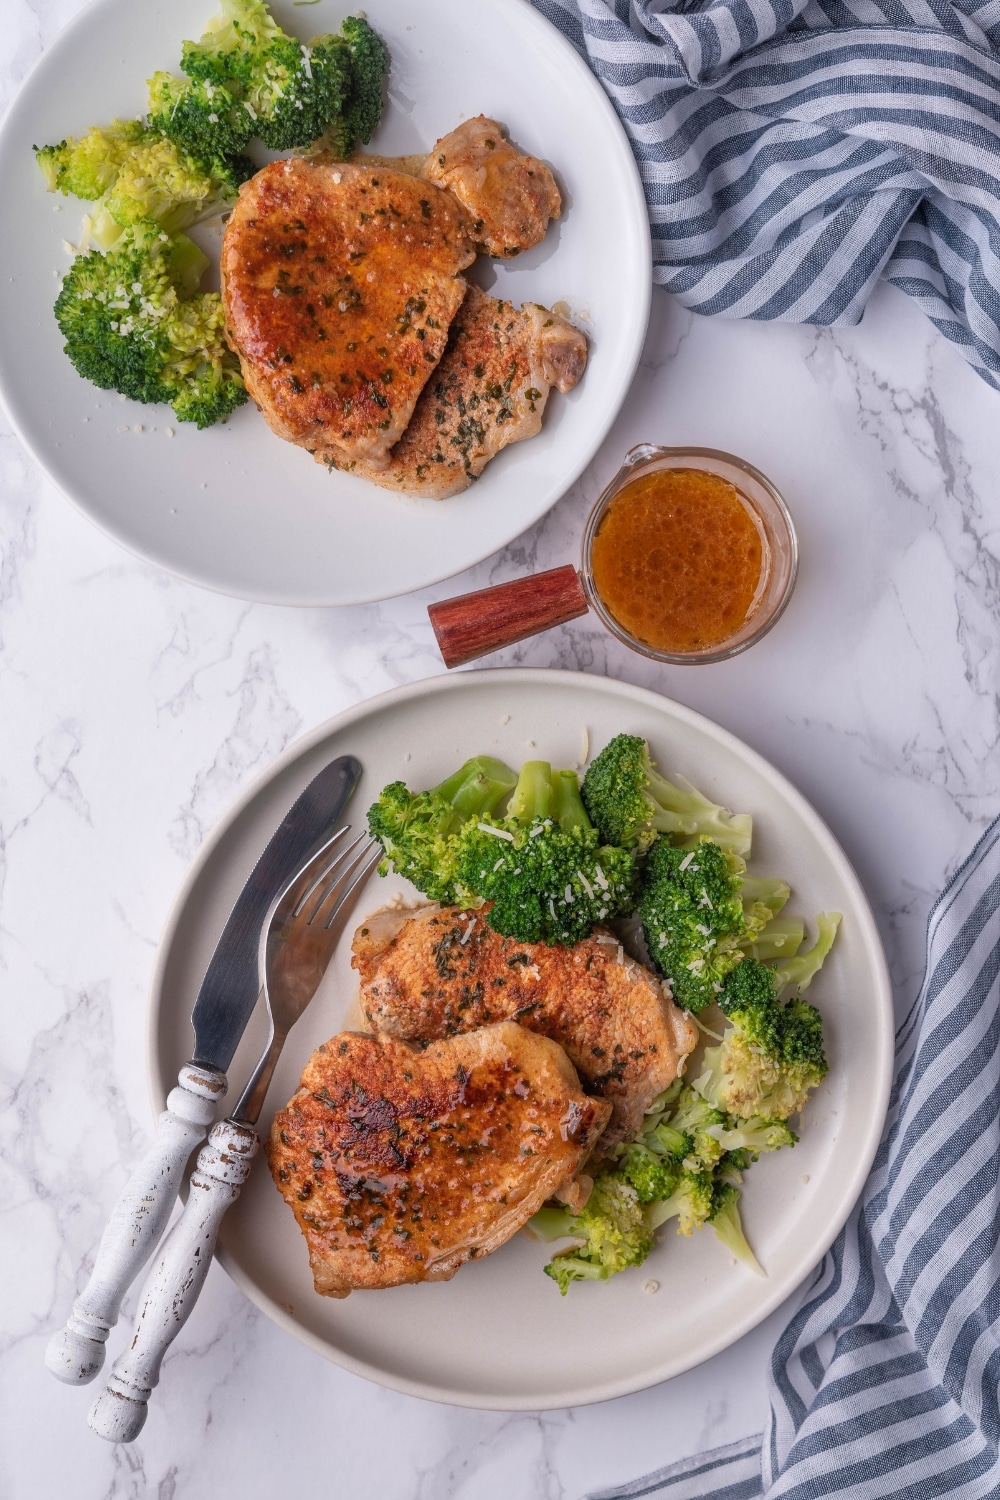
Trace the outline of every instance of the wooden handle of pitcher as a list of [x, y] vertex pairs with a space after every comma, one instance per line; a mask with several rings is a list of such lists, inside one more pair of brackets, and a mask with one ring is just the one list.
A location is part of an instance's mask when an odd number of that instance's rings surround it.
[[454, 668], [588, 613], [589, 606], [578, 572], [574, 567], [567, 565], [546, 572], [456, 597], [430, 606], [428, 612], [446, 667]]

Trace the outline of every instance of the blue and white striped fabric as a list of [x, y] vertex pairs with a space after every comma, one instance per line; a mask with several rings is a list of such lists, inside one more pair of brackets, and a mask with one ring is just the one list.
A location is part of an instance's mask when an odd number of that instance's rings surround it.
[[1000, 386], [1000, 3], [996, 0], [532, 0], [585, 55], [609, 94], [630, 136], [644, 182], [652, 225], [655, 277], [692, 310], [722, 316], [828, 325], [856, 323], [880, 274], [913, 297], [989, 383]]
[[1000, 1495], [1000, 1188], [1000, 820], [996, 821], [939, 899], [930, 917], [923, 991], [897, 1036], [896, 1076], [885, 1133], [861, 1201], [821, 1266], [771, 1359], [768, 1429], [759, 1436], [594, 1496], [592, 1500], [642, 1496], [652, 1500], [818, 1500], [893, 1500], [898, 1497], [982, 1500]]

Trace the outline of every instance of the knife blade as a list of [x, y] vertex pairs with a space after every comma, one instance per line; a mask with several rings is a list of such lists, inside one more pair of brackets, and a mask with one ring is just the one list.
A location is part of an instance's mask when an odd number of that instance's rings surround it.
[[361, 764], [352, 756], [340, 756], [324, 767], [297, 798], [253, 868], [227, 920], [199, 990], [191, 1016], [195, 1037], [194, 1060], [182, 1067], [151, 1146], [131, 1174], [102, 1237], [89, 1282], [75, 1302], [68, 1323], [52, 1337], [46, 1351], [46, 1366], [59, 1380], [81, 1385], [94, 1378], [103, 1365], [107, 1336], [117, 1320], [123, 1296], [161, 1238], [173, 1207], [185, 1166], [194, 1148], [203, 1140], [228, 1087], [225, 1073], [260, 994], [257, 966], [260, 931], [271, 905], [293, 876], [327, 840], [361, 777]]
[[353, 756], [340, 756], [322, 770], [296, 800], [255, 865], [227, 921], [201, 985], [191, 1016], [195, 1037], [194, 1064], [225, 1073], [259, 996], [257, 955], [261, 929], [271, 903], [302, 866], [307, 863], [345, 807], [361, 775], [361, 765]]

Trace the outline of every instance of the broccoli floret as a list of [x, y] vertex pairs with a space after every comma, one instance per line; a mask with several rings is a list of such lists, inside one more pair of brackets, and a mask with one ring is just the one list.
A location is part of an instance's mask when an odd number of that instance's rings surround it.
[[[764, 1029], [742, 1013], [735, 1013], [719, 1047], [706, 1050], [703, 1070], [695, 1084], [699, 1092], [731, 1114], [741, 1118], [763, 1117], [784, 1121], [803, 1107], [810, 1092], [822, 1082], [828, 1068], [822, 1050], [821, 1022], [817, 1011], [802, 1000], [779, 1009], [777, 1023]], [[794, 1061], [785, 1054], [786, 1040], [789, 1053], [796, 1056]], [[792, 1006], [801, 1012], [793, 1015]]]
[[800, 991], [807, 988], [827, 957], [834, 943], [841, 918], [839, 913], [822, 913], [816, 917], [818, 935], [816, 943], [807, 952], [778, 963], [775, 967], [775, 979], [779, 991], [792, 985]]
[[184, 79], [157, 72], [150, 81], [151, 118], [175, 140], [196, 152], [240, 152], [253, 136], [275, 151], [300, 149], [335, 127], [351, 148], [357, 135], [367, 140], [381, 113], [381, 79], [388, 57], [380, 40], [366, 23], [354, 18], [344, 23], [341, 35], [323, 35], [304, 43], [283, 33], [261, 0], [224, 0], [222, 9], [199, 42], [184, 42], [181, 63]]
[[[210, 162], [199, 162], [159, 132], [148, 131], [145, 138], [125, 159], [116, 179], [97, 206], [93, 217], [95, 241], [105, 248], [117, 238], [119, 229], [151, 221], [171, 235], [201, 220], [217, 213], [235, 201], [240, 185], [256, 170], [248, 157], [220, 158]], [[102, 229], [102, 210], [110, 222], [110, 229]]]
[[140, 120], [115, 120], [108, 127], [93, 127], [81, 138], [69, 138], [51, 146], [33, 148], [49, 189], [88, 201], [96, 201], [112, 186], [126, 158], [143, 139], [146, 130]]
[[653, 1238], [636, 1188], [618, 1172], [606, 1172], [598, 1176], [586, 1205], [579, 1214], [566, 1216], [567, 1232], [582, 1241], [580, 1248], [557, 1255], [544, 1269], [565, 1294], [571, 1281], [577, 1279], [606, 1279], [620, 1271], [643, 1263], [653, 1245]]
[[680, 848], [658, 835], [650, 848], [642, 873], [638, 910], [647, 947], [654, 964], [667, 981], [677, 1002], [695, 1014], [718, 999], [725, 977], [744, 958], [743, 946], [752, 943], [788, 898], [789, 888], [784, 881], [746, 878], [744, 861], [709, 839], [702, 839], [691, 849]]
[[238, 93], [221, 85], [178, 77], [159, 70], [148, 80], [149, 96], [148, 120], [151, 126], [160, 130], [184, 149], [196, 155], [211, 158], [221, 155], [237, 155], [243, 153], [254, 132], [254, 123]]
[[251, 82], [256, 79], [269, 54], [268, 49], [290, 40], [277, 24], [262, 0], [222, 0], [221, 11], [210, 20], [199, 42], [183, 41], [181, 67], [186, 76], [216, 84], [226, 84], [234, 81]]
[[730, 1023], [719, 1046], [705, 1051], [703, 1072], [693, 1085], [706, 1100], [743, 1120], [758, 1117], [782, 1122], [803, 1107], [810, 1092], [821, 1082], [827, 1071], [820, 1014], [815, 1008], [797, 996], [781, 1004], [781, 991], [792, 983], [808, 984], [829, 951], [840, 917], [826, 913], [818, 919], [820, 935], [814, 947], [802, 956], [771, 968], [752, 958], [744, 959], [725, 979], [719, 1002]]
[[752, 1117], [745, 1120], [736, 1121], [722, 1130], [718, 1140], [730, 1164], [740, 1171], [763, 1154], [797, 1144], [798, 1137], [783, 1120]]
[[124, 228], [153, 223], [171, 235], [218, 211], [235, 200], [240, 185], [255, 169], [247, 157], [197, 160], [155, 128], [144, 127], [141, 122], [115, 120], [110, 127], [92, 127], [85, 136], [35, 151], [49, 188], [92, 201], [92, 237], [103, 250], [117, 242]]
[[103, 389], [114, 389], [137, 401], [170, 403], [179, 419], [204, 427], [222, 419], [248, 399], [236, 360], [225, 340], [223, 311], [219, 294], [196, 292], [208, 259], [184, 235], [172, 238], [158, 231], [126, 230], [115, 248], [105, 255], [95, 251], [74, 259], [55, 305], [56, 320], [67, 342], [64, 350], [80, 374]]
[[647, 1145], [637, 1142], [633, 1142], [626, 1147], [615, 1168], [635, 1190], [640, 1203], [644, 1204], [669, 1198], [679, 1178], [679, 1167], [672, 1154], [656, 1152]]
[[720, 1138], [725, 1125], [725, 1115], [708, 1102], [689, 1085], [685, 1084], [679, 1097], [675, 1111], [670, 1123], [674, 1129], [689, 1138], [691, 1145], [683, 1164], [690, 1170], [713, 1169], [722, 1157], [723, 1149]]
[[674, 1161], [681, 1162], [692, 1153], [694, 1146], [693, 1138], [670, 1123], [663, 1121], [643, 1134], [643, 1140], [651, 1150], [658, 1152]]
[[756, 1154], [747, 1148], [737, 1148], [726, 1152], [717, 1172], [717, 1180], [731, 1182], [735, 1185], [742, 1184], [743, 1174], [758, 1158]]
[[621, 734], [614, 738], [593, 761], [585, 776], [582, 792], [586, 808], [604, 843], [642, 849], [649, 845], [657, 832], [686, 837], [709, 837], [726, 850], [745, 856], [750, 850], [752, 826], [750, 815], [734, 814], [711, 802], [691, 786], [679, 786], [658, 774], [652, 763], [647, 742], [639, 736]]
[[467, 822], [487, 817], [510, 793], [518, 778], [505, 764], [489, 756], [470, 759], [442, 784], [428, 791], [413, 793], [401, 781], [387, 785], [368, 812], [369, 833], [382, 845], [384, 856], [378, 867], [383, 876], [392, 869], [411, 881], [427, 898], [444, 903], [479, 904], [478, 896], [460, 880], [458, 869], [458, 835]]
[[646, 1219], [650, 1230], [654, 1230], [675, 1216], [678, 1220], [677, 1232], [688, 1237], [709, 1219], [712, 1209], [713, 1187], [713, 1172], [709, 1169], [683, 1170], [670, 1197], [664, 1201], [651, 1203], [646, 1209]]
[[360, 17], [348, 17], [342, 23], [341, 32], [347, 43], [351, 58], [351, 87], [348, 105], [343, 117], [342, 131], [350, 140], [349, 152], [358, 142], [367, 143], [379, 123], [383, 105], [383, 79], [389, 68], [389, 55], [378, 34]]
[[527, 762], [522, 769], [505, 819], [481, 819], [466, 826], [460, 837], [458, 876], [464, 886], [492, 904], [486, 920], [497, 932], [521, 942], [571, 945], [590, 935], [595, 925], [630, 909], [634, 890], [634, 859], [630, 850], [601, 847], [599, 837], [590, 824], [581, 800], [575, 772], [553, 772], [548, 762]]
[[744, 956], [726, 978], [719, 1001], [726, 1014], [731, 1015], [736, 1012], [753, 1013], [757, 1016], [756, 1025], [761, 1026], [766, 1025], [776, 1012], [775, 1000], [778, 993], [774, 967], [766, 965], [751, 957]]
[[765, 1275], [746, 1239], [742, 1226], [738, 1205], [740, 1196], [739, 1189], [730, 1183], [717, 1183], [713, 1191], [711, 1211], [708, 1220], [720, 1240], [736, 1258], [746, 1264], [758, 1275]]

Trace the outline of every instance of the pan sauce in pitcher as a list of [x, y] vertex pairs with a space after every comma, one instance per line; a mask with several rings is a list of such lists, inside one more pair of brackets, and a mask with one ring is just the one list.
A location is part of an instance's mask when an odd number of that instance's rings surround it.
[[727, 641], [746, 623], [758, 604], [767, 561], [766, 542], [759, 520], [734, 485], [719, 475], [695, 468], [668, 468], [637, 475], [613, 497], [592, 540], [591, 559], [593, 585], [609, 613], [637, 640], [658, 651], [673, 654], [699, 652]]

